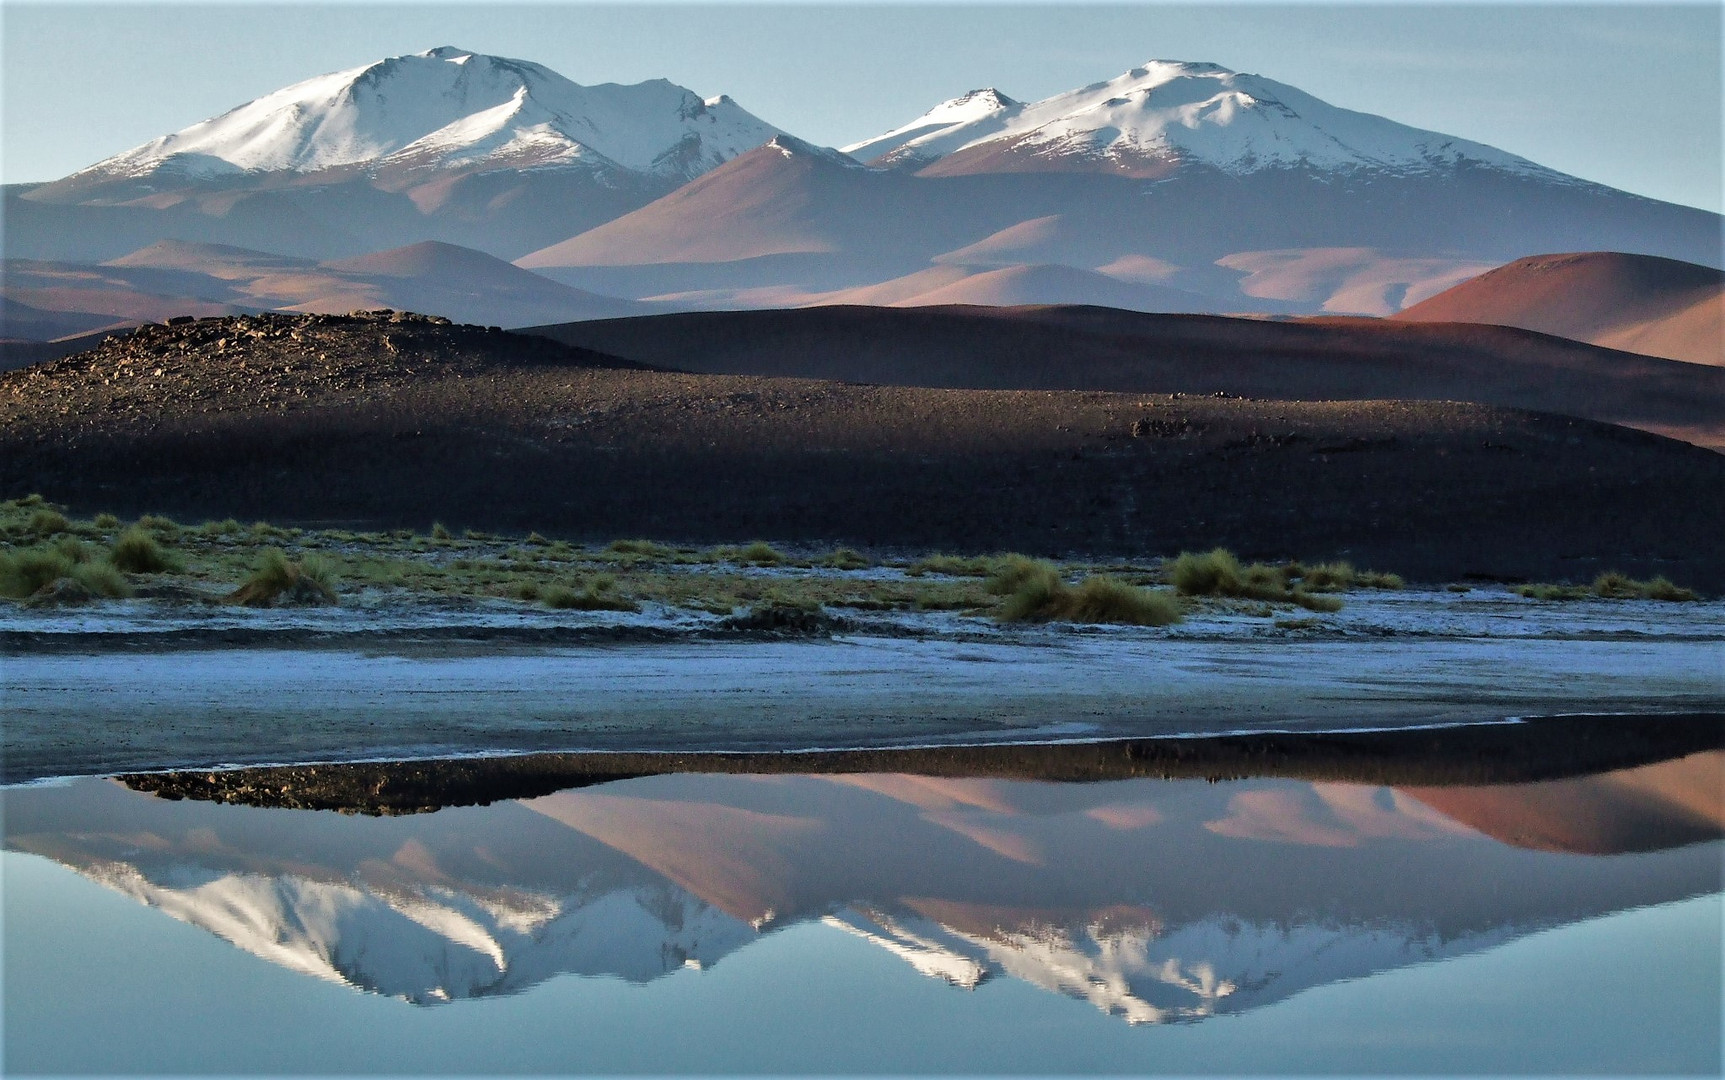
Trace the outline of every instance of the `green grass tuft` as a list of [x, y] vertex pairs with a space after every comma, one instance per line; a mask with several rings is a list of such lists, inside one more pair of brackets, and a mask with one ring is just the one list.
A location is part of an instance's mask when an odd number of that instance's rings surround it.
[[[1185, 596], [1213, 596], [1290, 603], [1315, 611], [1334, 612], [1343, 607], [1341, 599], [1312, 592], [1304, 585], [1315, 578], [1326, 586], [1343, 578], [1353, 579], [1353, 570], [1345, 563], [1306, 568], [1294, 563], [1275, 568], [1258, 562], [1244, 567], [1230, 551], [1218, 548], [1206, 553], [1183, 553], [1166, 564], [1165, 573], [1179, 594]], [[1297, 576], [1299, 585], [1292, 583]]]
[[0, 551], [0, 595], [15, 599], [25, 599], [60, 580], [69, 578], [96, 596], [119, 597], [130, 595], [130, 588], [111, 564], [92, 560], [77, 542], [63, 540], [57, 545]]
[[1643, 599], [1673, 602], [1686, 602], [1698, 599], [1697, 594], [1692, 590], [1678, 586], [1662, 575], [1648, 580], [1638, 580], [1616, 571], [1607, 571], [1600, 574], [1587, 586], [1539, 583], [1519, 586], [1515, 590], [1518, 595], [1545, 601], [1569, 601], [1593, 598], [1618, 599]]
[[673, 559], [677, 554], [674, 548], [649, 540], [636, 538], [637, 539], [617, 539], [608, 544], [604, 550], [609, 554], [627, 556], [633, 556], [661, 561]]
[[289, 560], [284, 552], [276, 548], [267, 548], [262, 554], [253, 574], [227, 598], [231, 602], [247, 606], [263, 607], [286, 603], [305, 605], [336, 604], [333, 566], [317, 555], [307, 555], [297, 564]]
[[154, 533], [161, 541], [171, 543], [178, 539], [181, 530], [179, 525], [169, 517], [158, 515], [144, 515], [138, 519], [137, 526]]
[[572, 588], [566, 585], [554, 584], [540, 591], [539, 599], [548, 608], [563, 610], [578, 610], [639, 611], [639, 603], [615, 593], [615, 578], [606, 573], [592, 578], [579, 588]]
[[91, 523], [98, 529], [105, 530], [112, 530], [119, 527], [120, 522], [116, 515], [104, 512], [96, 515]]
[[847, 547], [838, 547], [821, 560], [821, 565], [840, 570], [857, 570], [870, 568], [873, 564], [872, 560], [851, 548]]
[[430, 536], [432, 540], [439, 542], [445, 542], [452, 541], [454, 538], [450, 530], [440, 522], [433, 522], [430, 531]]
[[934, 554], [919, 560], [911, 565], [906, 572], [912, 577], [930, 573], [956, 577], [988, 577], [994, 574], [999, 563], [1006, 559], [1023, 559], [1023, 556], [977, 557], [966, 557], [942, 554]]
[[25, 598], [53, 581], [70, 575], [74, 564], [63, 552], [47, 547], [0, 551], [0, 594], [15, 599]]
[[1672, 602], [1688, 602], [1698, 600], [1697, 594], [1692, 590], [1678, 586], [1662, 576], [1658, 576], [1643, 584], [1642, 596], [1647, 599]]
[[130, 573], [160, 573], [181, 569], [180, 561], [165, 551], [152, 533], [137, 525], [127, 529], [117, 537], [112, 547], [109, 558], [116, 569]]
[[994, 560], [985, 587], [990, 594], [1003, 596], [1014, 594], [1027, 582], [1034, 580], [1059, 580], [1059, 572], [1052, 564], [1017, 554], [1006, 554]]
[[743, 547], [737, 554], [737, 561], [755, 566], [776, 566], [786, 561], [786, 557], [780, 552], [764, 541], [757, 540]]
[[41, 508], [31, 515], [27, 528], [30, 533], [43, 538], [67, 532], [70, 528], [70, 523], [64, 515], [55, 509]]
[[1142, 589], [1106, 575], [1089, 576], [1074, 586], [1067, 584], [1053, 565], [1020, 556], [1002, 560], [989, 582], [989, 591], [1005, 596], [997, 615], [1004, 622], [1060, 620], [1069, 622], [1162, 626], [1178, 623], [1182, 617], [1177, 599], [1165, 592]]

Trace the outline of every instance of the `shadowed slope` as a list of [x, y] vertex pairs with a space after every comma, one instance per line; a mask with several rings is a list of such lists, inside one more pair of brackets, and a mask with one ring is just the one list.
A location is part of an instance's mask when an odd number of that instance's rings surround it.
[[423, 527], [427, 521], [604, 539], [642, 535], [698, 543], [758, 539], [896, 547], [1147, 555], [1228, 545], [1249, 556], [1344, 557], [1428, 580], [1470, 574], [1586, 578], [1607, 567], [1711, 590], [1725, 585], [1725, 456], [1643, 433], [1576, 419], [1449, 402], [1293, 402], [1078, 392], [951, 390], [626, 370], [622, 361], [532, 337], [388, 318], [274, 317], [197, 323], [109, 341], [98, 351], [0, 375], [0, 495], [42, 491], [82, 511], [361, 521]]
[[1294, 323], [1188, 315], [1156, 315], [1090, 307], [893, 309], [828, 307], [803, 310], [690, 313], [532, 329], [558, 340], [648, 363], [713, 373], [808, 377], [913, 386], [1018, 389], [1069, 389], [1233, 395], [1310, 401], [1380, 399], [1460, 400], [1564, 413], [1644, 428], [1708, 446], [1725, 448], [1725, 371], [1606, 350], [1514, 329], [1462, 324], [1428, 325], [1341, 319]]

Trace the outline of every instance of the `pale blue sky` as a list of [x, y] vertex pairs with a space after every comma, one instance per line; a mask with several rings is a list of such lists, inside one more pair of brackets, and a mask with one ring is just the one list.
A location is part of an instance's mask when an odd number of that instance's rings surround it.
[[1581, 6], [1248, 4], [960, 5], [647, 4], [506, 6], [469, 4], [26, 4], [6, 2], [0, 12], [3, 47], [3, 177], [8, 183], [50, 179], [303, 78], [441, 44], [536, 60], [582, 83], [668, 78], [706, 95], [724, 92], [772, 123], [815, 142], [842, 146], [903, 123], [943, 99], [986, 84], [1027, 100], [1107, 78], [1151, 58], [1209, 60], [1290, 83], [1333, 103], [1502, 147], [1560, 170], [1646, 195], [1716, 210], [1721, 208], [1721, 9], [1718, 4]]

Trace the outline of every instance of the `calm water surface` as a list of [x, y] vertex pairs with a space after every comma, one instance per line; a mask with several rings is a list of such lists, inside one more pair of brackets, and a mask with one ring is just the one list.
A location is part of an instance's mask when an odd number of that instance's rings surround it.
[[641, 777], [517, 801], [390, 818], [167, 801], [100, 779], [4, 793], [5, 1070], [10, 1073], [999, 1072], [1684, 1072], [1717, 1075], [1721, 1067], [1721, 795], [1725, 757], [1707, 753], [1614, 773], [1527, 785], [1403, 788], [1274, 780], [1065, 783], [888, 775]]

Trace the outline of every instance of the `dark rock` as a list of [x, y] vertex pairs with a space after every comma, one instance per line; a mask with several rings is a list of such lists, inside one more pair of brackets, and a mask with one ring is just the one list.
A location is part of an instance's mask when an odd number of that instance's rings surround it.
[[55, 580], [43, 586], [23, 601], [22, 606], [29, 608], [46, 608], [83, 605], [99, 598], [91, 590], [73, 578], [64, 577]]

